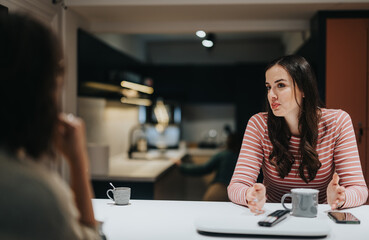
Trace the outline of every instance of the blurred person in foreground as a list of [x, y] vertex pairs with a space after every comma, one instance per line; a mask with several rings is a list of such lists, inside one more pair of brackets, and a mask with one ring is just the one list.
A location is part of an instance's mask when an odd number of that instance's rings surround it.
[[[342, 110], [321, 108], [314, 74], [310, 65], [302, 56], [290, 55], [275, 60], [266, 68], [265, 77], [267, 112], [259, 113], [251, 117], [247, 125], [238, 161], [228, 191], [229, 196], [232, 202], [249, 207], [251, 212], [260, 213], [264, 212], [263, 207], [265, 202], [280, 202], [282, 196], [293, 188], [313, 188], [319, 190], [319, 204], [328, 203], [332, 209], [337, 209], [355, 207], [364, 204], [368, 197], [368, 190], [363, 176], [353, 127], [350, 116]], [[264, 176], [264, 183], [256, 183], [256, 179], [261, 168]]]
[[[86, 146], [84, 125], [82, 121], [72, 115], [65, 116], [59, 112], [63, 78], [63, 56], [58, 40], [51, 30], [29, 16], [16, 14], [3, 15], [0, 18], [0, 104], [3, 114], [0, 120], [0, 203], [0, 239], [99, 239], [91, 201], [93, 195], [89, 180], [88, 161]], [[55, 162], [59, 154], [63, 155], [69, 164], [71, 182], [70, 188], [60, 177], [56, 172], [50, 169], [50, 163]]]
[[234, 133], [230, 133], [227, 137], [226, 144], [226, 149], [225, 149], [211, 157], [208, 161], [202, 164], [188, 163], [179, 163], [180, 171], [184, 174], [194, 176], [201, 176], [212, 173], [215, 170], [215, 176], [208, 187], [203, 197], [203, 201], [229, 201], [227, 193], [227, 187], [232, 177], [233, 172], [237, 161], [239, 152], [241, 147], [242, 135]]

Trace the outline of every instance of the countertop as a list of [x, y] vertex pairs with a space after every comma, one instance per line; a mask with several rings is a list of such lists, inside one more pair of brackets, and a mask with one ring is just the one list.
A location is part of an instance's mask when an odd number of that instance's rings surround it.
[[107, 174], [92, 174], [91, 179], [94, 180], [126, 181], [145, 182], [155, 182], [158, 178], [175, 165], [175, 162], [182, 158], [186, 153], [186, 151], [176, 150], [167, 150], [164, 155], [157, 151], [153, 150], [148, 152], [146, 157], [141, 159], [137, 158], [133, 159], [128, 158], [127, 154], [123, 153], [109, 158], [109, 169]]
[[[92, 170], [91, 179], [94, 180], [119, 181], [149, 182], [155, 182], [167, 171], [174, 166], [177, 161], [181, 159], [186, 155], [208, 156], [210, 157], [220, 151], [222, 149], [211, 149], [189, 148], [188, 149], [168, 150], [161, 152], [158, 150], [150, 150], [146, 153], [132, 153], [133, 158], [129, 158], [127, 152], [110, 157], [108, 163], [109, 165], [107, 174], [102, 174], [100, 170], [102, 166], [96, 166], [99, 167], [98, 171], [94, 171], [95, 166], [91, 166]], [[100, 174], [95, 174], [94, 172], [98, 172]]]

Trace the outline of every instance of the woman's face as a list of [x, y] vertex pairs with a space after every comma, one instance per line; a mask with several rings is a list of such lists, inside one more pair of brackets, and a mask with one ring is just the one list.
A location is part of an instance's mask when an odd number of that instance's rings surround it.
[[293, 79], [285, 69], [279, 65], [275, 65], [267, 70], [265, 76], [267, 81], [265, 82], [268, 93], [267, 98], [274, 115], [280, 117], [293, 117], [298, 116], [300, 109], [299, 105], [301, 105], [303, 94], [299, 89], [296, 84], [294, 85]]

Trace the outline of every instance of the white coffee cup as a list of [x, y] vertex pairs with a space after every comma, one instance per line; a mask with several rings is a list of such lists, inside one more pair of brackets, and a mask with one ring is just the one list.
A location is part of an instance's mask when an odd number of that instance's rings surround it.
[[[118, 205], [125, 205], [129, 204], [130, 197], [131, 193], [131, 188], [127, 187], [118, 187], [116, 188], [107, 190], [106, 195], [107, 193], [108, 198], [112, 200]], [[113, 199], [109, 194], [111, 191], [113, 194]]]
[[[298, 217], [307, 217], [311, 218], [317, 216], [318, 208], [318, 200], [319, 190], [315, 189], [305, 188], [294, 188], [296, 189], [291, 189], [291, 193], [288, 193], [283, 195], [281, 200], [282, 204], [285, 209], [290, 210], [292, 215]], [[287, 197], [290, 197], [292, 200], [292, 209], [286, 207], [284, 203], [284, 202]]]

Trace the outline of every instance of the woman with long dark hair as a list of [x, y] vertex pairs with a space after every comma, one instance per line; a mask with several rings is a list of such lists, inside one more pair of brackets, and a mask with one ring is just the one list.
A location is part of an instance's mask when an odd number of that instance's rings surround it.
[[[4, 15], [0, 14], [0, 108], [2, 112], [0, 119], [0, 200], [0, 239], [99, 239], [91, 201], [92, 196], [92, 189], [89, 178], [89, 171], [84, 125], [81, 119], [73, 116], [60, 113], [60, 103], [63, 78], [63, 60], [62, 51], [58, 40], [51, 30], [29, 16], [14, 14]], [[64, 182], [56, 172], [50, 168], [51, 163], [56, 161], [58, 155], [63, 155], [69, 164], [70, 180], [70, 186]]]
[[[265, 202], [280, 202], [282, 196], [293, 188], [314, 188], [319, 190], [319, 203], [329, 203], [332, 209], [354, 207], [365, 203], [368, 196], [368, 190], [363, 176], [354, 131], [350, 117], [345, 111], [322, 108], [320, 102], [314, 74], [310, 65], [302, 56], [290, 55], [279, 58], [270, 63], [266, 69], [265, 78], [267, 105], [266, 103], [267, 112], [256, 114], [249, 121], [244, 136], [243, 142], [237, 164], [228, 190], [229, 198], [235, 203], [248, 206], [252, 212], [261, 213]], [[263, 183], [255, 183], [261, 168], [264, 176]]]

